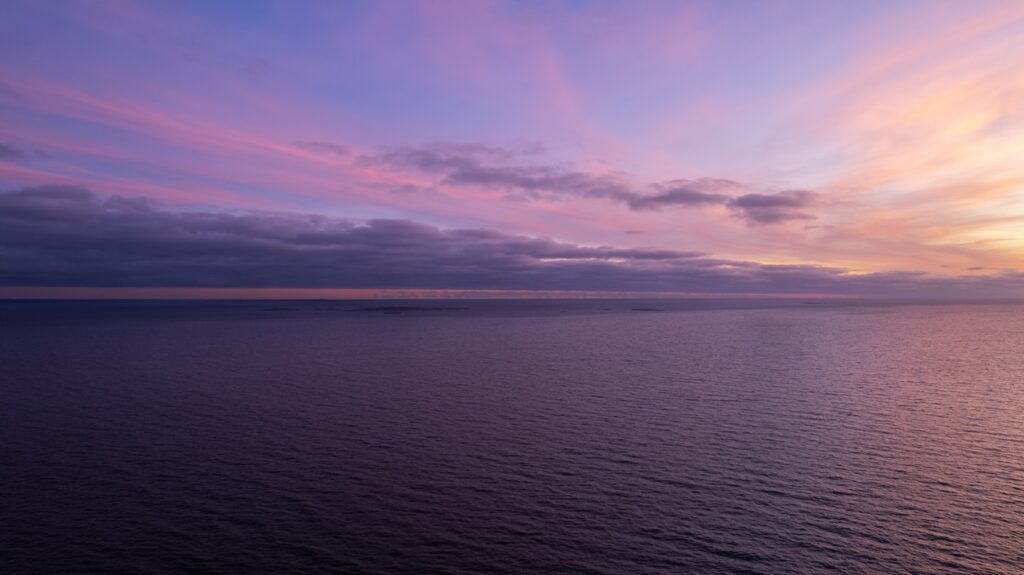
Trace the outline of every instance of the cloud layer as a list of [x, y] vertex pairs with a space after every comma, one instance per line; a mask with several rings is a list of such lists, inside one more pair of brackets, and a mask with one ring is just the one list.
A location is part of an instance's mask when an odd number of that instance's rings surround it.
[[806, 190], [788, 190], [773, 192], [752, 193], [741, 183], [726, 179], [705, 178], [695, 179], [680, 179], [644, 186], [635, 185], [622, 173], [594, 174], [574, 169], [570, 166], [535, 163], [523, 153], [498, 147], [473, 144], [436, 143], [416, 147], [391, 148], [375, 155], [365, 155], [361, 159], [365, 164], [401, 169], [412, 169], [423, 173], [441, 176], [441, 185], [472, 187], [499, 191], [513, 198], [528, 199], [564, 200], [575, 198], [598, 198], [618, 202], [635, 211], [651, 211], [674, 207], [726, 206], [734, 215], [753, 225], [778, 224], [793, 220], [807, 220], [816, 218], [806, 211], [816, 202], [816, 194]]
[[310, 2], [256, 11], [248, 3], [92, 2], [5, 2], [0, 29], [0, 190], [55, 184], [81, 185], [105, 195], [143, 196], [173, 204], [403, 218], [457, 228], [483, 227], [586, 244], [676, 246], [748, 261], [806, 262], [866, 272], [916, 269], [943, 276], [959, 271], [986, 276], [1024, 267], [1024, 110], [1019, 101], [1024, 89], [1024, 2], [713, 2], [564, 2], [525, 7], [522, 2]]
[[795, 265], [770, 265], [718, 259], [690, 251], [585, 246], [482, 229], [443, 229], [407, 220], [373, 220], [361, 223], [321, 216], [286, 213], [197, 211], [167, 208], [149, 199], [117, 197], [103, 198], [81, 187], [43, 186], [0, 193], [0, 285], [9, 286], [407, 288], [671, 291], [734, 293], [822, 293], [913, 296], [1009, 296], [1024, 294], [1024, 274], [944, 279], [911, 273], [852, 275], [838, 269]]

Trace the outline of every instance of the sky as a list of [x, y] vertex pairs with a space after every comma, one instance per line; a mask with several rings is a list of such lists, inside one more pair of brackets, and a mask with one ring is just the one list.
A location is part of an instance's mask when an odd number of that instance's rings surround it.
[[0, 294], [60, 293], [60, 289], [172, 289], [345, 290], [361, 293], [593, 293], [810, 294], [910, 297], [1024, 298], [1024, 3], [984, 1], [531, 1], [271, 2], [6, 0], [0, 26]]

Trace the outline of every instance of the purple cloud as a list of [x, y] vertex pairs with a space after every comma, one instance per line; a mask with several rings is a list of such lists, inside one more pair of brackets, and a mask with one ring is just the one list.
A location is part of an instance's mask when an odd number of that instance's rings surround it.
[[198, 211], [168, 208], [149, 199], [99, 196], [81, 187], [45, 186], [0, 192], [0, 286], [178, 287], [289, 287], [669, 291], [774, 293], [831, 293], [903, 296], [978, 297], [1008, 297], [1024, 293], [1024, 274], [944, 278], [909, 272], [852, 275], [840, 269], [803, 265], [764, 265], [752, 262], [717, 259], [692, 251], [584, 246], [545, 238], [514, 235], [483, 229], [444, 229], [407, 220], [373, 220], [363, 223], [315, 215], [286, 213]]
[[330, 154], [338, 156], [348, 156], [352, 152], [345, 146], [335, 143], [316, 141], [296, 141], [292, 143], [295, 147], [316, 153], [323, 154]]
[[531, 199], [554, 199], [565, 196], [604, 198], [628, 202], [635, 196], [628, 185], [617, 175], [595, 175], [573, 170], [562, 166], [523, 162], [526, 153], [493, 146], [477, 144], [459, 144], [437, 143], [425, 146], [389, 149], [377, 155], [364, 157], [364, 162], [442, 175], [441, 184], [456, 186], [471, 186], [500, 191], [510, 196]]
[[630, 183], [623, 174], [591, 174], [563, 166], [524, 161], [524, 154], [499, 147], [476, 144], [457, 144], [438, 143], [417, 147], [393, 148], [376, 155], [362, 157], [363, 162], [442, 175], [441, 185], [466, 186], [497, 190], [517, 199], [541, 199], [598, 198], [619, 202], [636, 211], [654, 211], [674, 207], [727, 206], [737, 216], [751, 225], [777, 224], [793, 220], [816, 219], [805, 210], [813, 205], [816, 194], [803, 190], [790, 190], [774, 193], [747, 193], [736, 197], [733, 193], [747, 189], [737, 181], [716, 178], [678, 179], [649, 185], [645, 188]]
[[727, 205], [740, 217], [744, 219], [751, 225], [772, 224], [795, 220], [805, 220], [816, 219], [813, 215], [808, 214], [804, 211], [812, 205], [816, 198], [816, 193], [804, 190], [788, 190], [772, 194], [758, 193], [750, 193], [728, 200]]
[[694, 206], [720, 204], [725, 204], [730, 200], [730, 196], [719, 192], [742, 187], [738, 183], [730, 180], [704, 178], [696, 180], [681, 179], [653, 185], [656, 193], [644, 195], [637, 194], [628, 202], [631, 208], [638, 210], [650, 209], [654, 210], [672, 206]]

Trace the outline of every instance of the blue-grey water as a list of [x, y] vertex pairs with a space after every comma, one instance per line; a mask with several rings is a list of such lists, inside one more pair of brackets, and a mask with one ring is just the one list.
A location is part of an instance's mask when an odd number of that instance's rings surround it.
[[705, 301], [441, 302], [0, 302], [0, 573], [1020, 573], [1024, 568], [1024, 305], [709, 300]]

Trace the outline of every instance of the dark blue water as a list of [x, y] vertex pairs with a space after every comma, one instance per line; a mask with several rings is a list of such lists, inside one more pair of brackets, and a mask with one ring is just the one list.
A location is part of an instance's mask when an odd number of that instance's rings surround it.
[[139, 303], [1, 303], [0, 309], [0, 565], [2, 573], [958, 573], [1019, 573], [1024, 566], [1024, 306], [777, 302], [577, 302], [391, 302], [372, 306], [431, 306], [461, 309], [349, 311], [368, 304], [343, 302]]

